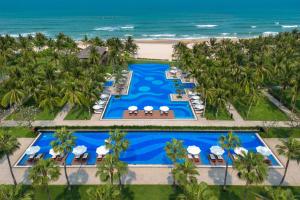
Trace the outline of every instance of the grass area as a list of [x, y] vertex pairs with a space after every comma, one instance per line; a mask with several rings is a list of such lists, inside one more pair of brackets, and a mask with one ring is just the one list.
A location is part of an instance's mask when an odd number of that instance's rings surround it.
[[[177, 196], [181, 192], [178, 188], [174, 188], [168, 185], [129, 185], [124, 188], [122, 200], [175, 200]], [[71, 191], [68, 191], [65, 186], [53, 185], [50, 188], [50, 193], [53, 200], [69, 200], [74, 199], [87, 200], [90, 198], [86, 193], [87, 189], [93, 187], [98, 187], [96, 186], [83, 185], [79, 186], [73, 186]], [[213, 190], [215, 195], [220, 199], [225, 200], [240, 200], [244, 199], [244, 191], [245, 187], [241, 186], [229, 186], [225, 193], [220, 186], [208, 186]], [[254, 200], [255, 198], [254, 193], [264, 194], [264, 188], [259, 186], [253, 186], [248, 188], [249, 200]], [[47, 198], [45, 190], [41, 188], [35, 188], [34, 191], [34, 199], [39, 200], [46, 200]], [[295, 195], [300, 195], [300, 187], [289, 187]], [[30, 189], [30, 186], [24, 186], [28, 189]]]
[[217, 117], [215, 114], [215, 111], [212, 106], [207, 105], [206, 108], [205, 117], [209, 120], [232, 120], [228, 111], [225, 107], [219, 110]]
[[30, 129], [26, 127], [11, 127], [3, 128], [5, 127], [0, 127], [0, 130], [4, 130], [9, 131], [10, 134], [15, 136], [18, 137], [33, 138], [37, 136], [37, 134], [35, 133]]
[[[285, 89], [287, 90], [283, 91], [278, 88], [273, 88], [268, 91], [273, 95], [273, 96], [279, 100], [281, 99], [283, 104], [291, 110], [292, 110], [291, 99], [292, 99], [291, 90], [289, 89]], [[299, 114], [300, 116], [300, 93], [297, 97], [297, 98], [295, 106], [295, 112]]]
[[70, 111], [65, 118], [65, 120], [87, 120], [91, 119], [91, 115], [86, 107], [73, 107]]
[[261, 132], [260, 135], [265, 138], [286, 138], [291, 137], [300, 138], [300, 128], [268, 128], [265, 132]]
[[234, 106], [238, 111], [243, 118], [247, 120], [252, 120], [269, 121], [284, 121], [290, 119], [272, 103], [265, 97], [260, 97], [256, 105], [253, 105], [250, 111], [248, 118], [247, 117], [248, 106], [247, 101], [243, 100], [240, 99], [233, 102]]

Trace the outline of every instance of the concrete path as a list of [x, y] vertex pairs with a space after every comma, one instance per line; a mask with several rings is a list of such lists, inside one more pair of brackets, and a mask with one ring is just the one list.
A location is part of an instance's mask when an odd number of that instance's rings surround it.
[[293, 119], [300, 119], [286, 107], [279, 101], [273, 96], [268, 92], [265, 90], [263, 90], [263, 93], [269, 100], [270, 101], [276, 106], [290, 118]]
[[[129, 172], [127, 176], [123, 177], [123, 183], [130, 184], [172, 184], [171, 172], [171, 168], [163, 167], [140, 167], [137, 166], [133, 167], [129, 167]], [[97, 168], [95, 167], [75, 167], [73, 168], [68, 168], [69, 177], [72, 184], [100, 184], [99, 179], [95, 175]], [[204, 167], [202, 168], [198, 168], [200, 175], [197, 180], [207, 182], [208, 184], [219, 185], [223, 184], [224, 172], [225, 168], [216, 168]], [[296, 186], [300, 186], [300, 168], [297, 162], [292, 161], [288, 170], [285, 185]], [[11, 179], [6, 159], [2, 159], [0, 162], [0, 184], [12, 184], [12, 179]], [[281, 179], [284, 169], [270, 169], [268, 178], [264, 184], [269, 185], [277, 185]], [[11, 158], [13, 164], [15, 164], [25, 150], [32, 142], [34, 138], [22, 138], [18, 140], [21, 142], [21, 147]], [[29, 168], [19, 168], [14, 167], [14, 172], [18, 182], [29, 184], [28, 178], [28, 172]], [[228, 184], [233, 185], [243, 185], [246, 184], [237, 177], [237, 171], [231, 168], [229, 168]], [[283, 164], [287, 161], [285, 158], [277, 155], [275, 148], [276, 144], [280, 144], [278, 139], [265, 139], [265, 141], [270, 148]], [[63, 175], [63, 168], [61, 168], [61, 175], [58, 181], [52, 184], [66, 184], [66, 181]]]
[[59, 122], [64, 120], [64, 119], [70, 111], [72, 108], [73, 107], [68, 104], [67, 103], [57, 115], [54, 120], [55, 121]]
[[235, 121], [240, 122], [244, 121], [244, 120], [239, 113], [235, 108], [230, 102], [228, 102], [226, 107], [227, 107], [228, 112], [231, 114], [232, 114], [233, 118]]

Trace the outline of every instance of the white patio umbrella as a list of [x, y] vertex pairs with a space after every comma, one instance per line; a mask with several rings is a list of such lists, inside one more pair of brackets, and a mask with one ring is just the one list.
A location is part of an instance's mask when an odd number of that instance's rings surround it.
[[60, 155], [60, 152], [53, 151], [55, 150], [52, 148], [49, 150], [49, 154], [53, 156], [57, 156]]
[[152, 111], [153, 109], [153, 107], [151, 106], [145, 106], [144, 109], [146, 111]]
[[29, 155], [33, 155], [39, 152], [40, 150], [40, 146], [32, 146], [28, 148], [25, 152], [25, 154]]
[[219, 146], [211, 146], [210, 150], [211, 152], [212, 153], [219, 156], [223, 155], [225, 151], [224, 150], [224, 149]]
[[264, 156], [270, 156], [272, 153], [270, 149], [264, 146], [258, 146], [257, 148], [256, 146], [256, 151]]
[[130, 111], [135, 111], [139, 108], [136, 106], [129, 106], [128, 109]]
[[192, 103], [195, 104], [202, 104], [205, 103], [201, 100], [192, 100]]
[[170, 73], [175, 74], [177, 73], [177, 70], [170, 70]]
[[103, 146], [99, 146], [96, 150], [96, 153], [99, 155], [105, 155], [109, 152], [109, 148], [108, 150], [105, 145], [101, 145]]
[[206, 107], [204, 105], [198, 104], [200, 105], [195, 105], [194, 108], [197, 109], [202, 110]]
[[109, 95], [107, 94], [101, 94], [100, 97], [101, 99], [105, 99], [109, 97]]
[[243, 147], [236, 147], [234, 150], [235, 154], [239, 155], [243, 155], [243, 151], [246, 155], [248, 152], [248, 150]]
[[188, 95], [191, 96], [197, 96], [197, 93], [196, 93], [192, 91], [188, 91]]
[[100, 105], [94, 105], [93, 108], [94, 110], [98, 110], [102, 108]]
[[192, 145], [193, 146], [188, 146], [187, 150], [188, 152], [189, 153], [193, 155], [198, 155], [201, 151], [201, 150], [198, 146]]
[[164, 112], [168, 112], [169, 111], [169, 107], [167, 106], [160, 106], [160, 110]]
[[191, 99], [195, 100], [199, 100], [200, 98], [200, 96], [196, 95], [194, 96], [192, 96]]
[[171, 70], [177, 70], [177, 67], [173, 66], [172, 65]]
[[105, 104], [107, 102], [105, 101], [100, 100], [96, 102], [96, 104], [101, 105]]
[[79, 145], [81, 146], [77, 146], [74, 148], [73, 149], [72, 153], [76, 155], [80, 155], [84, 154], [87, 150], [87, 147], [83, 145]]

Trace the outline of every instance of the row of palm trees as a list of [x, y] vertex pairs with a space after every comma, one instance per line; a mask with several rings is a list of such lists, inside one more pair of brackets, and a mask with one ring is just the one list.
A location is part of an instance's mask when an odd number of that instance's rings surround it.
[[[109, 138], [106, 143], [106, 147], [111, 151], [97, 166], [97, 171], [95, 175], [99, 178], [101, 182], [106, 184], [100, 187], [89, 189], [88, 194], [98, 199], [105, 199], [104, 197], [111, 197], [111, 199], [120, 199], [122, 194], [123, 185], [122, 184], [122, 177], [128, 173], [128, 164], [120, 160], [120, 155], [128, 149], [129, 145], [129, 141], [125, 137], [127, 133], [117, 130], [109, 133]], [[173, 185], [178, 185], [184, 193], [177, 198], [182, 199], [197, 200], [206, 198], [217, 199], [204, 182], [198, 183], [197, 178], [199, 174], [194, 163], [187, 159], [187, 153], [181, 140], [174, 139], [166, 144], [165, 149], [167, 157], [172, 161], [173, 165], [172, 171], [173, 181]], [[264, 159], [262, 155], [250, 151], [248, 154], [243, 154], [234, 162], [233, 167], [238, 171], [239, 177], [246, 182], [245, 193], [245, 200], [248, 196], [248, 189], [249, 185], [263, 183], [266, 179], [268, 175], [268, 166], [264, 163]], [[60, 170], [55, 161], [50, 159], [46, 160], [41, 159], [30, 169], [28, 178], [32, 181], [33, 186], [40, 186], [44, 187], [47, 193], [48, 199], [52, 199], [48, 186], [50, 182], [57, 181], [61, 174]], [[9, 131], [9, 129], [3, 129], [0, 133], [0, 155], [7, 159], [12, 179], [16, 190], [23, 191], [17, 186], [17, 182], [13, 172], [10, 157], [21, 145], [18, 141]], [[281, 140], [281, 144], [276, 146], [279, 155], [284, 155], [287, 159], [284, 173], [280, 185], [284, 182], [290, 161], [293, 160], [300, 162], [300, 142], [293, 138], [289, 138], [285, 140]], [[71, 153], [76, 144], [76, 139], [73, 134], [65, 128], [61, 128], [54, 133], [55, 140], [50, 143], [55, 151], [61, 152], [66, 156]], [[234, 133], [230, 132], [220, 137], [219, 142], [221, 147], [227, 150], [227, 158], [231, 157], [230, 150], [241, 145], [238, 137]], [[72, 189], [69, 180], [66, 165], [64, 161], [64, 173], [68, 190]], [[228, 158], [226, 164], [223, 189], [226, 190], [228, 169]], [[118, 188], [114, 183], [118, 183]]]
[[252, 38], [254, 39], [241, 39], [237, 42], [227, 39], [220, 40], [212, 39], [208, 42], [204, 42], [196, 44], [190, 49], [185, 43], [181, 42], [177, 43], [174, 47], [173, 57], [176, 61], [179, 67], [188, 72], [196, 79], [199, 84], [197, 90], [203, 94], [208, 105], [213, 106], [216, 117], [227, 101], [235, 102], [238, 100], [247, 106], [246, 116], [248, 117], [251, 110], [258, 101], [261, 96], [261, 89], [266, 88], [279, 87], [283, 94], [285, 90], [290, 89], [292, 92], [291, 104], [294, 112], [300, 89], [300, 56], [299, 52], [300, 48], [300, 32], [296, 30], [282, 33], [275, 36]]
[[14, 38], [9, 36], [0, 36], [0, 70], [7, 78], [2, 80], [0, 88], [0, 100], [2, 108], [10, 107], [15, 108], [29, 101], [33, 102], [33, 105], [41, 109], [53, 112], [67, 103], [73, 106], [79, 106], [88, 108], [90, 112], [91, 104], [96, 101], [99, 94], [102, 90], [102, 86], [105, 81], [105, 74], [112, 71], [114, 72], [127, 67], [128, 60], [136, 53], [137, 47], [133, 42], [131, 36], [124, 41], [117, 38], [113, 38], [109, 39], [105, 42], [96, 38], [88, 39], [87, 45], [100, 45], [108, 47], [108, 62], [100, 64], [101, 58], [94, 47], [91, 50], [90, 57], [85, 61], [81, 61], [76, 57], [79, 50], [75, 41], [62, 33], [58, 34], [55, 39], [48, 38], [40, 32], [34, 36], [30, 36]]
[[[209, 198], [215, 199], [215, 196], [205, 187], [205, 183], [197, 184], [197, 177], [199, 174], [194, 163], [187, 158], [187, 152], [183, 145], [183, 141], [175, 139], [167, 143], [165, 147], [166, 154], [173, 164], [172, 172], [173, 180], [173, 185], [177, 184], [181, 187], [185, 194], [179, 195], [183, 199], [197, 200]], [[268, 166], [264, 161], [264, 157], [260, 154], [252, 152], [247, 153], [243, 152], [243, 154], [238, 156], [238, 160], [234, 161], [233, 166], [238, 172], [238, 177], [246, 182], [246, 186], [244, 192], [244, 199], [248, 199], [249, 186], [253, 184], [259, 184], [264, 182], [268, 175]], [[300, 162], [300, 142], [293, 138], [289, 138], [287, 139], [282, 139], [281, 144], [276, 146], [278, 154], [286, 157], [287, 161], [285, 165], [285, 170], [279, 185], [282, 185], [285, 179], [290, 161], [293, 160]], [[233, 132], [229, 132], [229, 133], [219, 138], [220, 146], [227, 151], [227, 158], [225, 161], [225, 170], [223, 190], [226, 190], [228, 172], [229, 158], [232, 157], [230, 150], [242, 146], [237, 135], [233, 134]], [[191, 194], [196, 195], [203, 195], [208, 194], [208, 197], [196, 197], [190, 196]], [[287, 195], [291, 195], [289, 191], [286, 191]], [[208, 190], [208, 192], [204, 192], [204, 190]]]

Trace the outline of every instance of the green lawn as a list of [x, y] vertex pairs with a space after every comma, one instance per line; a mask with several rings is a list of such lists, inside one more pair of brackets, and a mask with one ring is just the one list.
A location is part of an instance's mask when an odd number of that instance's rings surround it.
[[91, 115], [86, 107], [73, 107], [70, 112], [69, 112], [65, 118], [65, 120], [89, 120], [91, 117]]
[[[122, 200], [175, 200], [177, 195], [180, 193], [179, 189], [175, 189], [171, 186], [165, 185], [131, 185], [124, 188]], [[68, 191], [65, 186], [52, 185], [50, 187], [50, 191], [53, 200], [70, 200], [74, 199], [87, 200], [90, 198], [86, 195], [86, 190], [91, 187], [97, 187], [85, 185], [79, 186], [73, 186], [72, 191]], [[228, 186], [228, 189], [225, 193], [220, 186], [210, 186], [216, 196], [221, 200], [241, 200], [245, 198], [243, 196], [245, 187], [241, 186]], [[263, 194], [263, 187], [255, 186], [250, 187], [248, 192], [249, 196], [248, 200], [254, 200], [254, 193]], [[35, 188], [34, 191], [34, 199], [39, 200], [47, 200], [46, 192], [41, 188]], [[296, 195], [300, 195], [300, 187], [289, 187]], [[31, 186], [27, 186], [28, 189]]]
[[[271, 94], [279, 100], [280, 100], [281, 97], [282, 99], [282, 103], [290, 109], [292, 110], [291, 99], [292, 98], [291, 91], [288, 89], [285, 90], [287, 91], [283, 91], [283, 95], [282, 96], [282, 91], [280, 89], [276, 88], [273, 88], [269, 90]], [[296, 101], [295, 107], [295, 111], [296, 113], [300, 114], [300, 94], [299, 94]]]
[[249, 114], [248, 119], [247, 116], [248, 106], [245, 100], [236, 100], [233, 102], [234, 106], [238, 111], [243, 118], [247, 120], [252, 120], [271, 121], [283, 121], [288, 120], [288, 117], [280, 110], [265, 97], [260, 97], [256, 105], [253, 105]]
[[205, 118], [209, 120], [232, 120], [228, 111], [225, 107], [219, 110], [217, 117], [215, 114], [215, 111], [212, 106], [207, 105], [206, 107]]
[[5, 130], [9, 131], [10, 134], [15, 136], [18, 137], [33, 138], [37, 136], [37, 134], [33, 132], [33, 131], [28, 128], [24, 127], [10, 127], [8, 128], [0, 127], [0, 130]]

